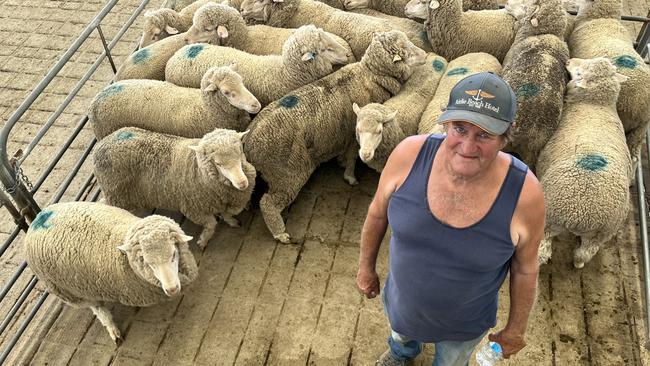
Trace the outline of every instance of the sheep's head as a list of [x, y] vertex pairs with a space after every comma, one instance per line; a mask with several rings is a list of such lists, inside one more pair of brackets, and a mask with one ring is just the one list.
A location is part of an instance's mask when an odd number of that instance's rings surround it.
[[215, 67], [208, 69], [202, 78], [201, 83], [201, 90], [205, 93], [219, 93], [234, 107], [254, 114], [259, 112], [261, 105], [255, 96], [244, 86], [242, 77], [236, 71], [236, 65], [234, 64], [229, 66]]
[[406, 4], [404, 13], [407, 17], [415, 19], [427, 19], [427, 9], [429, 5], [429, 0], [411, 0]]
[[505, 6], [506, 11], [510, 14], [517, 20], [523, 19], [526, 14], [529, 7], [530, 9], [532, 0], [508, 0]]
[[368, 7], [370, 0], [344, 0], [344, 6], [346, 10], [350, 10], [364, 8], [368, 8]]
[[394, 121], [398, 111], [392, 109], [376, 103], [369, 104], [361, 108], [355, 103], [353, 103], [353, 112], [357, 115], [356, 130], [356, 139], [360, 146], [359, 155], [362, 161], [367, 163], [373, 159], [375, 151], [382, 141], [383, 126]]
[[177, 29], [169, 25], [170, 20], [179, 16], [173, 9], [158, 9], [153, 11], [147, 11], [144, 15], [144, 20], [143, 33], [140, 42], [139, 47], [142, 48], [146, 47], [151, 44], [162, 39], [179, 33]]
[[227, 45], [231, 31], [245, 31], [245, 24], [241, 15], [233, 8], [224, 4], [218, 4], [210, 2], [200, 7], [194, 15], [193, 20], [193, 24], [187, 32], [185, 36], [186, 43], [208, 43], [218, 45]]
[[283, 60], [285, 64], [290, 65], [301, 64], [305, 66], [301, 69], [317, 72], [317, 79], [332, 71], [332, 64], [347, 64], [350, 56], [347, 49], [338, 43], [331, 35], [319, 28], [317, 28], [313, 25], [306, 25], [296, 29], [283, 45]]
[[[512, 10], [517, 21], [516, 26], [518, 32], [522, 32], [526, 36], [544, 34], [551, 34], [563, 39], [567, 23], [567, 16], [561, 0], [524, 0], [519, 6]], [[510, 0], [509, 3], [518, 1], [520, 0]]]
[[621, 83], [626, 81], [628, 77], [618, 73], [616, 68], [613, 64], [610, 59], [601, 57], [590, 59], [584, 59], [572, 58], [567, 61], [566, 67], [572, 77], [567, 87], [572, 90], [580, 89], [595, 90], [604, 90], [614, 88], [618, 94]]
[[[156, 215], [152, 215], [139, 220], [129, 228], [123, 244], [116, 248], [126, 254], [131, 267], [136, 274], [148, 282], [161, 287], [167, 296], [174, 296], [180, 293], [181, 285], [179, 274], [180, 252], [192, 238], [184, 233], [178, 224], [166, 217]], [[185, 258], [194, 261], [190, 253], [190, 258]]]
[[199, 167], [209, 178], [218, 180], [226, 185], [230, 184], [238, 190], [244, 190], [248, 187], [249, 182], [243, 170], [243, 166], [246, 160], [243, 150], [242, 138], [249, 132], [247, 131], [240, 133], [232, 130], [222, 129], [217, 129], [209, 133], [199, 140], [198, 144], [187, 146], [195, 152], [197, 161]]
[[396, 77], [402, 82], [408, 79], [412, 73], [412, 67], [424, 64], [426, 59], [426, 52], [414, 45], [403, 32], [395, 30], [387, 32], [378, 32], [373, 35], [373, 39], [362, 59], [362, 62], [366, 62], [370, 67], [376, 71]]
[[288, 21], [293, 15], [298, 6], [298, 1], [294, 0], [244, 0], [240, 7], [242, 16], [245, 19], [247, 23], [261, 23], [277, 27], [282, 27], [286, 26]]

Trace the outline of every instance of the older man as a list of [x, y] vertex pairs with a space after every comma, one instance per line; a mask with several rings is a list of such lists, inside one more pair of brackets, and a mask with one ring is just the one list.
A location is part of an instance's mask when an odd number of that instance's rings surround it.
[[400, 365], [420, 354], [422, 342], [432, 342], [436, 344], [435, 366], [467, 365], [472, 352], [490, 328], [495, 326], [499, 288], [510, 271], [510, 312], [506, 328], [488, 337], [501, 345], [506, 358], [516, 353], [525, 346], [524, 338], [528, 317], [535, 300], [538, 271], [537, 253], [544, 226], [544, 206], [542, 190], [536, 178], [520, 160], [500, 151], [505, 145], [516, 111], [515, 95], [507, 83], [492, 73], [480, 73], [462, 79], [452, 89], [447, 108], [438, 121], [446, 126], [447, 135], [412, 136], [400, 143], [391, 154], [382, 173], [375, 196], [369, 208], [362, 234], [357, 286], [368, 298], [374, 297], [381, 291], [375, 265], [380, 245], [389, 223], [392, 229], [389, 260], [390, 268], [383, 294], [384, 307], [392, 330], [388, 340], [389, 348], [379, 359], [378, 365]]

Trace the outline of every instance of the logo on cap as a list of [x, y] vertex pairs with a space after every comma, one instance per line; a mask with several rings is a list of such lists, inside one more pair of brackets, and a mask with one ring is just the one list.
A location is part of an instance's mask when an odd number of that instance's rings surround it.
[[479, 89], [477, 90], [466, 90], [465, 93], [471, 96], [473, 100], [479, 101], [483, 100], [483, 98], [487, 99], [491, 99], [495, 98], [495, 96]]

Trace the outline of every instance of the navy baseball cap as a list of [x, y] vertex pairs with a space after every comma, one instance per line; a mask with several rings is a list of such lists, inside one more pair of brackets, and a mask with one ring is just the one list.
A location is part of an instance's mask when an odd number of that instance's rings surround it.
[[483, 72], [468, 76], [460, 80], [451, 90], [448, 104], [445, 110], [438, 119], [436, 123], [444, 123], [450, 121], [467, 121], [494, 135], [502, 135], [514, 121], [517, 106], [515, 93], [507, 82], [491, 72]]

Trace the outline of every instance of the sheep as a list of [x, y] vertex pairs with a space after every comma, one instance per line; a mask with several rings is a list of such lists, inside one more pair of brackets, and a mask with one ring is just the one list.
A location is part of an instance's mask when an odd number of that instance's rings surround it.
[[333, 64], [342, 64], [347, 62], [347, 51], [321, 30], [312, 25], [299, 27], [286, 42], [281, 56], [274, 55], [258, 56], [230, 48], [198, 44], [182, 48], [168, 61], [165, 74], [166, 80], [179, 86], [196, 87], [200, 82], [200, 77], [209, 67], [227, 65], [233, 62], [237, 64], [238, 71], [244, 79], [244, 86], [254, 94], [260, 102], [263, 107], [293, 90], [325, 76], [333, 71]]
[[444, 134], [446, 132], [443, 126], [437, 123], [438, 118], [448, 103], [450, 92], [454, 85], [460, 80], [470, 75], [482, 72], [492, 72], [496, 74], [501, 74], [501, 66], [498, 60], [492, 55], [485, 53], [469, 53], [449, 62], [435, 92], [435, 94], [423, 113], [418, 128], [418, 134], [429, 134], [433, 133]]
[[140, 49], [169, 36], [187, 31], [192, 24], [193, 16], [196, 11], [203, 5], [211, 0], [199, 0], [186, 6], [179, 12], [166, 8], [159, 9], [145, 12], [144, 17], [143, 33], [139, 45]]
[[352, 104], [381, 103], [398, 93], [402, 85], [411, 75], [412, 67], [423, 63], [427, 53], [416, 47], [401, 31], [375, 33], [366, 53], [360, 62], [345, 66], [334, 73], [291, 92], [262, 110], [252, 122], [249, 133], [244, 140], [244, 152], [268, 185], [268, 190], [260, 199], [260, 208], [267, 226], [275, 239], [288, 244], [290, 239], [281, 216], [281, 211], [295, 199], [299, 191], [319, 164], [345, 153], [354, 141], [354, 123]]
[[183, 88], [167, 82], [152, 80], [125, 80], [109, 85], [94, 98], [89, 109], [88, 116], [98, 141], [121, 127], [132, 126], [148, 129], [153, 131], [187, 137], [200, 137], [218, 127], [243, 131], [251, 121], [249, 113], [257, 113], [261, 108], [259, 101], [245, 88], [241, 77], [234, 66], [210, 68], [201, 80], [201, 89]]
[[219, 214], [229, 226], [239, 226], [239, 222], [233, 216], [239, 214], [249, 203], [256, 176], [255, 168], [247, 162], [242, 149], [241, 139], [247, 132], [240, 132], [224, 129], [216, 129], [199, 139], [192, 139], [153, 132], [133, 127], [117, 130], [98, 143], [93, 158], [95, 175], [108, 204], [130, 210], [161, 208], [179, 211], [193, 222], [204, 227], [197, 243], [201, 247], [205, 247], [213, 235], [216, 224], [215, 215]]
[[373, 33], [394, 30], [404, 31], [412, 43], [427, 52], [431, 52], [431, 47], [424, 34], [415, 32], [411, 28], [401, 29], [399, 24], [393, 24], [389, 21], [339, 10], [322, 3], [309, 0], [243, 0], [241, 7], [241, 12], [245, 19], [263, 22], [265, 24], [276, 27], [298, 27], [305, 24], [313, 24], [329, 32], [339, 35], [348, 42], [357, 60], [361, 58], [372, 39]]
[[[187, 43], [208, 43], [235, 48], [256, 55], [281, 54], [285, 41], [291, 36], [295, 29], [277, 28], [264, 25], [255, 25], [247, 26], [241, 14], [233, 8], [220, 4], [208, 3], [197, 10], [194, 16], [193, 26], [186, 33]], [[357, 62], [350, 47], [345, 40], [334, 34], [325, 32], [338, 43], [347, 49], [348, 63]], [[213, 41], [218, 39], [219, 43]]]
[[[376, 0], [345, 0], [345, 8], [348, 10], [367, 8], [373, 9], [391, 15], [401, 17], [406, 17], [418, 19], [426, 19], [426, 8], [430, 0], [400, 0], [396, 1]], [[499, 8], [497, 0], [464, 0], [462, 3], [463, 11], [472, 10], [495, 10]]]
[[170, 57], [179, 49], [186, 45], [185, 34], [176, 34], [149, 45], [131, 54], [120, 67], [116, 73], [115, 80], [136, 79], [164, 80], [165, 74], [165, 67]]
[[513, 45], [507, 55], [503, 66], [502, 77], [515, 92], [517, 99], [517, 113], [506, 151], [513, 151], [534, 171], [538, 155], [557, 127], [560, 119], [567, 80], [565, 69], [565, 65], [569, 58], [569, 51], [563, 39], [566, 23], [566, 13], [560, 0], [534, 0], [527, 9], [526, 15], [518, 21], [518, 30]]
[[472, 52], [483, 52], [490, 53], [502, 62], [514, 39], [514, 26], [515, 18], [504, 10], [488, 10], [463, 12], [459, 0], [431, 0], [429, 4], [427, 18], [425, 26], [433, 51], [447, 59], [452, 60], [462, 55]]
[[636, 165], [644, 139], [646, 130], [650, 121], [650, 69], [636, 51], [625, 27], [620, 23], [621, 7], [620, 0], [586, 0], [581, 3], [576, 20], [574, 30], [568, 42], [571, 56], [575, 58], [589, 58], [602, 56], [610, 58], [621, 74], [629, 77], [628, 81], [622, 85], [617, 105], [617, 110], [625, 129], [627, 143], [633, 160]]
[[546, 205], [546, 219], [545, 236], [540, 246], [539, 262], [544, 263], [551, 257], [552, 238], [567, 231], [581, 238], [581, 245], [574, 250], [574, 267], [581, 268], [596, 254], [600, 246], [610, 240], [625, 221], [629, 205], [628, 179], [631, 174], [631, 157], [626, 147], [624, 131], [616, 110], [616, 102], [620, 89], [620, 83], [628, 80], [626, 76], [619, 74], [610, 60], [602, 57], [593, 59], [570, 59], [566, 66], [572, 79], [567, 86], [567, 93], [560, 123], [557, 130], [543, 149], [538, 160], [538, 174], [544, 193]]
[[24, 253], [30, 268], [45, 285], [50, 293], [55, 295], [70, 306], [90, 309], [106, 329], [114, 342], [119, 343], [123, 338], [107, 307], [106, 303], [119, 303], [130, 306], [150, 306], [164, 301], [179, 294], [181, 289], [194, 281], [198, 273], [197, 265], [187, 243], [192, 237], [185, 235], [179, 225], [169, 218], [156, 215], [140, 218], [122, 209], [98, 203], [84, 202], [66, 202], [51, 205], [45, 208], [36, 216], [24, 238]]
[[[357, 104], [353, 104], [353, 110], [357, 117], [356, 128], [356, 141], [359, 145], [358, 155], [364, 163], [379, 172], [382, 171], [388, 157], [397, 144], [405, 138], [417, 133], [419, 121], [424, 110], [433, 96], [447, 65], [447, 61], [431, 52], [427, 57], [425, 64], [414, 68], [412, 75], [398, 94], [382, 104], [370, 103], [360, 108]], [[346, 163], [347, 173], [343, 177], [351, 184], [357, 184], [354, 175], [354, 164], [356, 155], [353, 160]]]
[[[530, 10], [531, 7], [539, 6], [538, 2], [534, 0], [508, 0], [505, 6], [506, 11], [514, 17], [517, 21], [515, 24], [515, 33], [516, 33], [518, 25], [517, 25], [526, 15]], [[566, 19], [566, 24], [564, 33], [560, 38], [567, 41], [573, 29], [574, 23], [574, 18], [567, 13], [574, 10], [575, 0], [561, 0], [562, 6], [566, 11], [563, 15], [555, 9], [553, 15]], [[555, 34], [555, 32], [549, 31], [545, 32]], [[538, 33], [544, 33], [543, 31]]]

